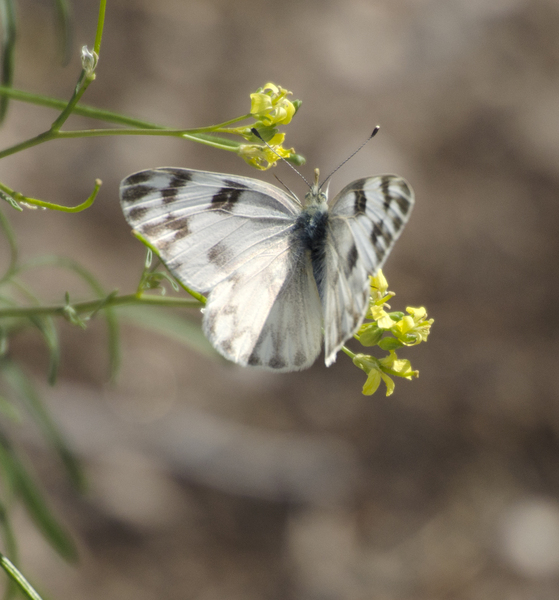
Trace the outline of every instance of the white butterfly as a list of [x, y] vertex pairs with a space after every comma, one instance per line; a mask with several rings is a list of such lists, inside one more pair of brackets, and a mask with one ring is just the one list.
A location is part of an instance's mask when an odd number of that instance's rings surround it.
[[381, 267], [408, 218], [413, 204], [413, 192], [404, 179], [394, 175], [383, 175], [356, 180], [345, 187], [330, 203], [318, 184], [318, 172], [303, 205], [294, 197], [270, 184], [246, 177], [175, 168], [160, 168], [131, 174], [120, 186], [121, 204], [126, 220], [151, 245], [174, 276], [187, 286], [201, 293], [209, 293], [204, 311], [203, 328], [208, 339], [223, 356], [243, 366], [252, 365], [285, 372], [308, 368], [320, 353], [323, 334], [326, 366], [332, 364], [344, 342], [354, 334], [363, 322], [368, 307], [369, 277]]

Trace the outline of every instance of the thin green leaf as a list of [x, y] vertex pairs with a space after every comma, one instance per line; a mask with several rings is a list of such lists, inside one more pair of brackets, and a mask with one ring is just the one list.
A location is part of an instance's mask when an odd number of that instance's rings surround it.
[[8, 460], [11, 464], [11, 470], [13, 475], [16, 493], [22, 501], [31, 517], [35, 522], [45, 538], [58, 553], [66, 559], [72, 561], [77, 558], [77, 551], [74, 543], [64, 527], [60, 524], [47, 504], [37, 485], [26, 468], [16, 455], [4, 434], [0, 434], [0, 454], [4, 454], [4, 461]]
[[43, 600], [42, 598], [31, 585], [23, 575], [8, 558], [1, 554], [0, 555], [0, 565], [5, 571], [13, 582], [17, 585], [26, 598], [30, 600]]
[[[16, 18], [15, 5], [13, 0], [0, 0], [0, 18], [2, 30], [2, 50], [1, 81], [3, 86], [12, 87], [13, 81], [15, 48], [16, 38]], [[0, 97], [0, 123], [2, 123], [6, 115], [9, 101], [7, 96]]]
[[[17, 545], [13, 530], [8, 515], [7, 511], [4, 505], [0, 502], [0, 525], [1, 535], [7, 555], [11, 557], [11, 559], [14, 563], [18, 563], [18, 556]], [[15, 596], [18, 588], [17, 585], [11, 578], [4, 594], [4, 600], [9, 600]]]
[[200, 325], [184, 316], [179, 316], [163, 309], [152, 306], [122, 306], [117, 309], [122, 318], [136, 325], [171, 338], [205, 356], [215, 358], [217, 354], [201, 330]]
[[62, 433], [46, 408], [32, 382], [15, 362], [8, 359], [0, 360], [0, 372], [7, 383], [24, 404], [26, 409], [38, 426], [47, 441], [53, 448], [60, 458], [74, 487], [80, 491], [84, 490], [86, 486], [84, 472], [78, 459], [71, 450]]
[[4, 233], [10, 249], [10, 260], [6, 271], [0, 279], [0, 283], [2, 283], [12, 275], [16, 268], [18, 253], [17, 243], [15, 234], [8, 219], [5, 216], [1, 210], [0, 213], [0, 227]]
[[72, 33], [70, 21], [71, 13], [69, 3], [65, 0], [54, 0], [54, 4], [56, 15], [56, 36], [59, 46], [59, 52], [62, 64], [67, 65], [71, 57], [72, 37]]

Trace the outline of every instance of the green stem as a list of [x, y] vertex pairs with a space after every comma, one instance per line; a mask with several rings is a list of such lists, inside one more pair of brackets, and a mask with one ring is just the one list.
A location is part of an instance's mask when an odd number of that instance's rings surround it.
[[23, 150], [33, 147], [39, 144], [50, 140], [55, 138], [55, 132], [47, 131], [25, 141], [15, 145], [0, 152], [0, 159], [5, 157], [16, 153]]
[[[107, 110], [84, 104], [79, 103], [74, 106], [73, 114], [91, 118], [110, 123], [126, 126], [144, 129], [158, 129], [163, 130], [168, 129], [164, 126], [139, 119], [138, 119]], [[4, 96], [24, 102], [62, 111], [67, 105], [67, 101], [4, 86], [0, 86], [0, 96]], [[182, 130], [190, 134], [199, 133], [210, 133], [219, 130], [237, 122], [251, 118], [250, 113], [215, 125], [204, 127]]]
[[[50, 132], [58, 132], [62, 126], [73, 112], [75, 107], [80, 99], [83, 95], [90, 84], [95, 78], [94, 69], [86, 70], [85, 64], [80, 74], [73, 94], [70, 100], [57, 118], [50, 127]], [[106, 5], [106, 0], [101, 0], [97, 25], [94, 47], [94, 53], [98, 58], [102, 37]]]
[[69, 213], [78, 213], [90, 207], [94, 201], [102, 184], [101, 179], [96, 179], [94, 189], [90, 196], [82, 203], [74, 207], [69, 207], [48, 202], [25, 196], [19, 192], [15, 192], [3, 184], [0, 183], [0, 189], [10, 194], [16, 201], [26, 203], [33, 206]]
[[13, 581], [18, 585], [25, 597], [31, 600], [42, 600], [41, 596], [34, 589], [23, 575], [7, 557], [1, 554], [0, 555], [0, 565], [6, 572], [12, 581]]
[[[121, 135], [139, 135], [160, 136], [179, 137], [202, 143], [219, 147], [225, 149], [236, 150], [241, 143], [224, 138], [198, 133], [198, 130], [168, 129], [153, 129], [124, 128], [120, 129], [94, 129], [51, 132], [54, 134], [48, 139], [65, 139], [89, 137], [97, 137]], [[47, 140], [41, 140], [37, 143], [40, 143]]]
[[[71, 308], [78, 313], [85, 313], [96, 311], [101, 304], [101, 308], [113, 307], [132, 304], [139, 305], [155, 305], [173, 307], [182, 307], [187, 308], [200, 307], [200, 302], [181, 298], [146, 295], [128, 294], [130, 295], [116, 296], [110, 295], [106, 298], [99, 299], [71, 304]], [[47, 315], [60, 316], [64, 316], [68, 309], [68, 304], [48, 306], [14, 307], [0, 308], [0, 319], [8, 317], [14, 318], [19, 317], [26, 317]]]
[[192, 134], [190, 130], [152, 129], [92, 129], [90, 130], [81, 130], [67, 131], [49, 130], [25, 141], [15, 145], [0, 152], [0, 159], [5, 157], [54, 139], [65, 139], [125, 135], [150, 135], [180, 137], [201, 143], [219, 149], [236, 152], [241, 143], [219, 137], [201, 134]]
[[94, 78], [94, 75], [88, 76], [83, 68], [80, 74], [73, 94], [66, 106], [57, 118], [52, 124], [48, 133], [57, 133], [61, 127], [69, 117], [78, 101]]
[[343, 352], [353, 360], [355, 358], [356, 354], [354, 353], [345, 346], [342, 346], [341, 349]]
[[[129, 117], [110, 111], [83, 104], [78, 103], [74, 108], [73, 114], [93, 118], [102, 121], [126, 126], [137, 127], [149, 129], [165, 129], [162, 126], [145, 121]], [[0, 86], [0, 96], [6, 96], [24, 102], [58, 110], [63, 110], [67, 105], [67, 101], [49, 97], [4, 86]]]
[[94, 51], [98, 56], [100, 53], [100, 48], [102, 39], [106, 7], [106, 0], [100, 0], [99, 13], [96, 34], [94, 45]]

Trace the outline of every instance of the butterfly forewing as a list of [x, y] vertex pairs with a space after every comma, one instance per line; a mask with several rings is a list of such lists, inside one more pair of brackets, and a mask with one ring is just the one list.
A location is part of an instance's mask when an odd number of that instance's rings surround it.
[[227, 277], [253, 256], [261, 252], [268, 252], [275, 239], [284, 237], [293, 224], [299, 209], [289, 197], [272, 186], [242, 177], [230, 176], [225, 177], [213, 173], [171, 168], [162, 168], [135, 173], [121, 183], [121, 201], [126, 219], [157, 251], [162, 260], [178, 279], [196, 291], [205, 292]]
[[374, 274], [381, 268], [408, 218], [414, 201], [412, 189], [402, 178], [394, 175], [382, 175], [355, 181], [348, 185], [333, 199], [330, 212], [326, 263], [328, 272], [323, 301], [325, 340], [325, 358], [327, 366], [334, 361], [337, 352], [348, 338], [355, 334], [363, 321], [368, 307], [369, 287], [369, 276]]

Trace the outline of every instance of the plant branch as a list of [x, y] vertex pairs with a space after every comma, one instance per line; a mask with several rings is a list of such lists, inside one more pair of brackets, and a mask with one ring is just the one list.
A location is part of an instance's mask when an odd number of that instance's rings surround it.
[[180, 298], [150, 295], [141, 295], [133, 294], [118, 296], [111, 294], [105, 298], [97, 299], [78, 303], [49, 306], [14, 307], [0, 308], [0, 319], [8, 317], [12, 318], [50, 315], [55, 316], [65, 316], [68, 311], [69, 306], [77, 313], [85, 313], [96, 312], [99, 308], [103, 309], [109, 307], [113, 307], [125, 305], [155, 305], [171, 307], [197, 308], [201, 306], [200, 301]]

